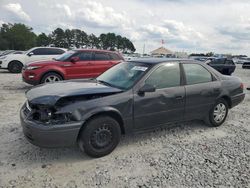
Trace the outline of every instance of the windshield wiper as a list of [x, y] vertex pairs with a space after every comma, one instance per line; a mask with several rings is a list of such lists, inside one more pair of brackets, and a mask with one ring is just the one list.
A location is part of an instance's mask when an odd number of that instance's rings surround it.
[[107, 82], [102, 80], [98, 80], [96, 79], [97, 82], [107, 86], [114, 87], [113, 85]]

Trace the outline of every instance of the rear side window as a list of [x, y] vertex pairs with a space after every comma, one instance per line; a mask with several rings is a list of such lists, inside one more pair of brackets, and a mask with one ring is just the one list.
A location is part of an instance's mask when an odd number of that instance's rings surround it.
[[48, 49], [49, 54], [52, 55], [59, 55], [65, 53], [65, 51], [61, 49]]
[[202, 66], [198, 64], [183, 64], [184, 70], [185, 72], [187, 85], [191, 85], [194, 84], [210, 82], [212, 81], [212, 77], [211, 73]]
[[95, 60], [97, 61], [101, 61], [110, 60], [110, 57], [108, 53], [96, 52], [95, 53]]
[[209, 63], [212, 64], [216, 64], [214, 65], [219, 64], [224, 64], [225, 63], [225, 59], [214, 59]]
[[78, 54], [78, 58], [79, 57], [81, 61], [88, 61], [92, 60], [92, 52], [80, 52], [82, 53]]
[[121, 58], [118, 54], [112, 53], [109, 54], [112, 60], [121, 60]]
[[177, 63], [168, 63], [158, 68], [153, 72], [151, 74], [144, 83], [149, 84], [155, 86], [157, 90], [158, 89], [173, 87], [180, 86], [180, 73], [179, 64]]

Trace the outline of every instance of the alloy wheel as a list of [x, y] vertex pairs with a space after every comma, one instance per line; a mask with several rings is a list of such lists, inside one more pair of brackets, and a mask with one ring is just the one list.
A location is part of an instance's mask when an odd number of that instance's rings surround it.
[[226, 108], [225, 104], [221, 103], [220, 103], [215, 106], [213, 114], [214, 120], [216, 123], [220, 123], [221, 122], [225, 119], [226, 115]]
[[44, 82], [46, 83], [60, 81], [61, 80], [58, 76], [54, 75], [51, 75], [47, 77]]

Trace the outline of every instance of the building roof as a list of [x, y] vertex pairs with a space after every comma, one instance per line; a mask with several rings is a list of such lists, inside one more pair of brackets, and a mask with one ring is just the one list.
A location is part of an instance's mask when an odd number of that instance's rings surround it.
[[154, 50], [150, 52], [152, 55], [166, 55], [173, 54], [173, 52], [163, 47], [161, 47], [159, 48]]

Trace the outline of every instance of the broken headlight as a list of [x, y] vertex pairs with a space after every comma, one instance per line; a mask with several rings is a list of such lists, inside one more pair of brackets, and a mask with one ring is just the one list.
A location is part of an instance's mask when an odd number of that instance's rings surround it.
[[34, 112], [32, 116], [32, 119], [39, 122], [50, 125], [57, 124], [64, 124], [69, 122], [76, 121], [75, 117], [70, 113], [57, 113], [55, 109], [51, 108], [38, 107]]

